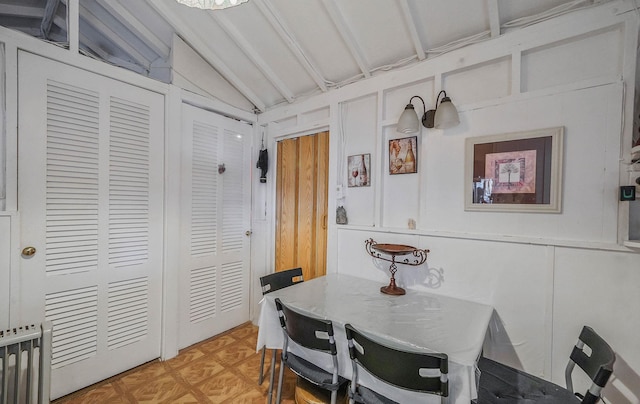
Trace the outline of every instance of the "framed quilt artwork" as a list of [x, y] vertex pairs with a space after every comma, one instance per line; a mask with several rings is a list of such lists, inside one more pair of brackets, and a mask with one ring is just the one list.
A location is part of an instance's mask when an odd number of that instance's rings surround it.
[[562, 151], [563, 147], [563, 127], [555, 127], [541, 130], [467, 138], [465, 146], [465, 211], [498, 211], [543, 212], [559, 213], [561, 208]]

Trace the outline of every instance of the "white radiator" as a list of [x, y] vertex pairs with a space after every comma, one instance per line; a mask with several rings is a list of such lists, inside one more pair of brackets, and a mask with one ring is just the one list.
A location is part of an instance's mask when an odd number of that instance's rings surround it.
[[51, 322], [45, 321], [41, 326], [28, 326], [0, 331], [0, 404], [14, 404], [49, 403], [50, 394], [52, 326]]

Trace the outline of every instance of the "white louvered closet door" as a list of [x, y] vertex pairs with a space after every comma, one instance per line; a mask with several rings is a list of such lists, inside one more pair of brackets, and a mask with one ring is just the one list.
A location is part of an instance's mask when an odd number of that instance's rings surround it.
[[44, 317], [53, 321], [52, 397], [58, 397], [160, 356], [163, 207], [163, 155], [164, 101], [161, 95], [26, 53], [20, 52], [19, 57], [19, 200], [22, 248], [30, 246], [36, 249], [35, 255], [21, 258], [21, 311], [24, 322], [40, 322]]
[[[250, 175], [251, 171], [250, 146], [251, 126], [187, 105], [183, 105], [182, 215], [181, 220], [182, 225], [179, 346], [182, 348], [220, 333], [249, 320], [249, 304], [250, 238], [244, 233], [250, 229]], [[223, 164], [224, 172], [220, 174], [219, 169]]]

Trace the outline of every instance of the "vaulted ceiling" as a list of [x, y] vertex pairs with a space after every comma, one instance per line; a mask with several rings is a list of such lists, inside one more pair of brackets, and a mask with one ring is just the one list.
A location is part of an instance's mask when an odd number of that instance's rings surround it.
[[[212, 95], [242, 109], [259, 112], [306, 97], [425, 60], [469, 44], [492, 39], [509, 32], [580, 8], [602, 3], [607, 0], [255, 0], [223, 10], [205, 11], [178, 4], [175, 0], [79, 0], [79, 26], [80, 48], [84, 54], [165, 82], [175, 81], [174, 33], [215, 70], [208, 78], [218, 90]], [[65, 46], [67, 40], [67, 0], [0, 0], [0, 25]]]

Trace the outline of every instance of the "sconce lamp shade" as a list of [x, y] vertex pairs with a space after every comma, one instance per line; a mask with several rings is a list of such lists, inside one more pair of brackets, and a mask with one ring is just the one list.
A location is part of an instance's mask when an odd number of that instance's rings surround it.
[[416, 112], [413, 105], [410, 102], [405, 108], [399, 119], [396, 130], [401, 133], [405, 133], [405, 134], [418, 132], [420, 123]]
[[445, 129], [453, 127], [460, 123], [459, 116], [457, 110], [451, 101], [451, 99], [445, 95], [442, 100], [439, 106], [437, 106], [435, 113], [434, 123], [434, 127], [438, 129]]

